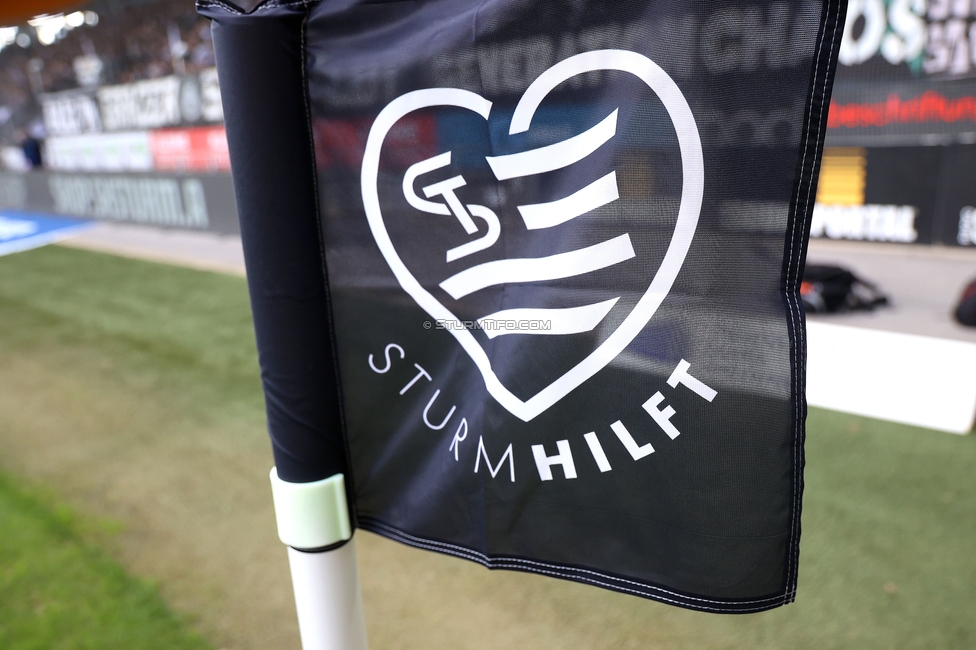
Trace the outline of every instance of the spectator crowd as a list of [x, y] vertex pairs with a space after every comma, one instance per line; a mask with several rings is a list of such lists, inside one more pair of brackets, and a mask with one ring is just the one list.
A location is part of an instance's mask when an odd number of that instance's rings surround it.
[[192, 0], [99, 0], [86, 7], [86, 23], [74, 29], [63, 28], [51, 44], [43, 44], [35, 28], [27, 24], [18, 26], [18, 40], [0, 50], [0, 143], [9, 145], [44, 136], [37, 95], [71, 89], [95, 82], [99, 85], [119, 84], [183, 73], [194, 73], [213, 66], [214, 60], [209, 21], [197, 15]]

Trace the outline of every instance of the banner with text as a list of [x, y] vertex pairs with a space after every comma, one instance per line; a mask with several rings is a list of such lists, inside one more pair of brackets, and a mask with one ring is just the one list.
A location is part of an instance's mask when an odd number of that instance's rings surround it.
[[106, 131], [133, 131], [203, 123], [218, 123], [224, 120], [216, 69], [210, 68], [196, 75], [170, 76], [90, 89], [72, 90], [42, 95], [40, 101], [47, 136], [68, 136]]
[[161, 174], [134, 173], [114, 174], [104, 173], [32, 172], [28, 173], [0, 172], [0, 210], [7, 209], [192, 230], [207, 230], [230, 234], [239, 233], [236, 207], [230, 174], [189, 174], [183, 173]]
[[819, 181], [816, 207], [811, 226], [811, 237], [884, 242], [976, 246], [976, 222], [973, 217], [976, 204], [976, 185], [973, 181], [973, 172], [976, 168], [976, 145], [947, 145], [931, 147], [828, 147], [825, 151]]
[[895, 146], [976, 143], [976, 3], [966, 0], [851, 0], [839, 56], [839, 64], [828, 124], [828, 146]]

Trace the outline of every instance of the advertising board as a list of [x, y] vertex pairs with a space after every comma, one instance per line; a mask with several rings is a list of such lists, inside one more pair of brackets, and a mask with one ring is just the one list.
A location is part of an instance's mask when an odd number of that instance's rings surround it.
[[49, 169], [71, 171], [149, 171], [153, 169], [153, 159], [151, 154], [149, 134], [145, 131], [132, 131], [113, 133], [89, 133], [48, 138], [45, 143], [45, 164]]
[[11, 209], [60, 215], [195, 230], [205, 230], [236, 235], [239, 231], [236, 203], [230, 175], [226, 173], [206, 174], [171, 173], [167, 174], [145, 173], [124, 173], [120, 174], [53, 172], [0, 172], [0, 210]]
[[149, 145], [154, 170], [230, 171], [230, 162], [225, 131], [223, 126], [197, 127], [153, 130], [149, 135]]

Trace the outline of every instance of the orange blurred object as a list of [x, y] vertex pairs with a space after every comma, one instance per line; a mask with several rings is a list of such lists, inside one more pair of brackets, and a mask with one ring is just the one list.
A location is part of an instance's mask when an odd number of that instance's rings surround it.
[[54, 14], [76, 9], [87, 3], [77, 0], [3, 0], [0, 4], [0, 25], [15, 25], [25, 22], [29, 19], [42, 14]]

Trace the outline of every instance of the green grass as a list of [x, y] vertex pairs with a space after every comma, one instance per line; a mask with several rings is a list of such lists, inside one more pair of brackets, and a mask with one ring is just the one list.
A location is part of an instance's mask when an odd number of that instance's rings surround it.
[[143, 381], [157, 381], [168, 387], [193, 386], [211, 389], [205, 394], [181, 390], [197, 407], [247, 402], [251, 410], [261, 408], [253, 330], [244, 279], [57, 247], [48, 247], [0, 259], [0, 340], [6, 352], [31, 351], [93, 353], [143, 376]]
[[[216, 645], [235, 649], [295, 646], [294, 617], [283, 550], [275, 535], [267, 473], [271, 465], [246, 285], [244, 279], [57, 247], [45, 248], [0, 258], [0, 471], [28, 483], [55, 486], [65, 502], [85, 514], [122, 521], [124, 528], [107, 550], [131, 573], [153, 579], [175, 611], [192, 615], [193, 625]], [[0, 609], [13, 605], [0, 591]], [[283, 633], [273, 624], [284, 619]]]
[[84, 525], [65, 505], [53, 507], [15, 487], [0, 474], [0, 648], [7, 650], [71, 650], [144, 649], [203, 650], [210, 647], [200, 636], [190, 630], [165, 604], [154, 585], [134, 578], [97, 546], [84, 540]]
[[[296, 648], [294, 611], [280, 545], [274, 537], [266, 476], [270, 461], [244, 280], [62, 248], [51, 247], [0, 259], [0, 467], [11, 475], [55, 486], [74, 508], [120, 520], [126, 529], [111, 539], [110, 553], [136, 574], [152, 576], [175, 610], [198, 614], [200, 628], [216, 643], [235, 648]], [[814, 409], [809, 417], [799, 590], [796, 604], [752, 616], [719, 616], [692, 612], [586, 586], [529, 575], [486, 571], [476, 565], [359, 535], [358, 550], [372, 650], [388, 648], [715, 648], [813, 649], [976, 648], [976, 436], [957, 436]], [[80, 648], [56, 637], [57, 628], [32, 627], [19, 647], [1, 634], [42, 602], [23, 592], [8, 591], [8, 562], [0, 563], [0, 648]], [[89, 543], [55, 535], [63, 562], [51, 575], [71, 575], [91, 557], [107, 558]], [[8, 497], [9, 483], [0, 494], [0, 548], [25, 528], [21, 497]], [[126, 609], [103, 588], [85, 587], [90, 601], [106, 599], [105, 612]]]
[[823, 628], [819, 635], [831, 647], [890, 648], [976, 648], [976, 439], [823, 411], [813, 411], [808, 421], [806, 489], [801, 550], [801, 590], [795, 608], [797, 619]]

